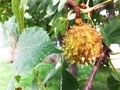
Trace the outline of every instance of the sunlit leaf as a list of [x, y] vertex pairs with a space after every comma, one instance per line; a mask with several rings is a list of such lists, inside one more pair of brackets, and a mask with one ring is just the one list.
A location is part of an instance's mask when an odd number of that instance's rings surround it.
[[12, 77], [9, 82], [8, 86], [7, 86], [6, 90], [14, 90], [15, 88], [14, 82], [14, 78]]
[[[33, 73], [27, 73], [23, 75], [22, 75], [20, 79], [20, 82], [18, 82], [18, 85], [22, 85], [20, 86], [25, 89], [26, 90], [27, 90], [28, 87], [31, 87], [32, 83], [33, 83], [34, 77], [32, 74]], [[14, 77], [16, 77], [20, 76], [18, 75], [16, 76]]]
[[19, 33], [21, 34], [23, 32], [24, 26], [24, 17], [25, 9], [27, 2], [27, 0], [20, 0], [22, 1], [16, 0], [12, 0], [12, 10], [16, 18], [16, 20], [19, 26]]
[[60, 0], [60, 2], [58, 6], [58, 12], [59, 12], [63, 9], [65, 4], [67, 1], [68, 0]]
[[57, 4], [60, 0], [53, 0], [52, 6], [53, 4], [53, 6]]
[[43, 29], [44, 28], [36, 27], [29, 27], [31, 28], [27, 28], [20, 37], [18, 43], [18, 48], [16, 56], [16, 58], [14, 66], [16, 67], [14, 67], [15, 69], [15, 74], [22, 74], [26, 72], [31, 70], [32, 69], [38, 64], [47, 56], [53, 53], [60, 53], [61, 51], [55, 48], [50, 41], [50, 40], [47, 34]]

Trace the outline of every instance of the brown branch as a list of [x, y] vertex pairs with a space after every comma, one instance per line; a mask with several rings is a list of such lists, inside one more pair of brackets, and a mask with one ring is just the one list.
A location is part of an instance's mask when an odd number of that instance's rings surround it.
[[95, 63], [90, 76], [85, 86], [84, 90], [90, 90], [92, 86], [92, 83], [98, 69], [100, 65], [102, 60], [103, 60], [105, 54], [103, 53], [105, 52], [101, 53], [100, 57], [98, 59]]
[[82, 18], [81, 17], [80, 10], [78, 5], [73, 1], [75, 0], [69, 0], [68, 3], [67, 1], [65, 5], [67, 6], [71, 6], [74, 10], [76, 15], [76, 19]]

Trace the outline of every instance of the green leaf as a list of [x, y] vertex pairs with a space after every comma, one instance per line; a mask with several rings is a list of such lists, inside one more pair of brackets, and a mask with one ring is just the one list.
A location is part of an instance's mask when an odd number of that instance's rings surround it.
[[11, 8], [11, 0], [0, 0], [0, 22], [4, 22], [4, 21], [8, 20], [9, 17], [13, 16], [13, 14]]
[[39, 90], [38, 87], [38, 85], [36, 79], [34, 79], [32, 83], [32, 85], [31, 90]]
[[[33, 8], [38, 1], [39, 0], [28, 0], [28, 6], [31, 8]], [[44, 0], [42, 0], [42, 1], [43, 1]]]
[[108, 67], [107, 66], [105, 67], [101, 65], [99, 68], [99, 70], [98, 70], [96, 75], [93, 81], [93, 83], [92, 90], [97, 90], [95, 89], [100, 90], [108, 90], [107, 84], [107, 80], [111, 73], [110, 74], [111, 69]]
[[[17, 41], [19, 37], [18, 28], [17, 30], [18, 26], [15, 20], [15, 16], [13, 16], [9, 18], [7, 22], [6, 20], [2, 25], [2, 27], [3, 27], [5, 32], [5, 36], [6, 36], [8, 41], [6, 42], [9, 42], [13, 48], [14, 45]], [[9, 37], [11, 36], [7, 33], [12, 33], [14, 35], [11, 37]], [[12, 38], [15, 40], [13, 40], [9, 39]]]
[[[97, 72], [93, 81], [91, 90], [109, 90], [107, 86], [107, 79], [110, 75], [111, 73], [110, 72], [110, 68], [107, 66], [105, 67], [101, 65], [99, 68], [99, 70]], [[93, 67], [93, 65], [91, 66], [84, 66], [84, 68], [81, 68], [80, 64], [78, 67], [79, 76], [78, 79], [80, 87], [80, 90], [83, 90], [86, 83], [89, 77]]]
[[[92, 16], [93, 20], [95, 19], [94, 23], [97, 25], [101, 23], [101, 22], [104, 23], [105, 22], [105, 18], [101, 15], [100, 16], [100, 12], [98, 11], [94, 12], [92, 12]], [[95, 5], [96, 5], [96, 4], [95, 3]]]
[[55, 65], [53, 64], [39, 64], [35, 69], [38, 74], [38, 78], [39, 77], [42, 82], [53, 68], [54, 70]]
[[62, 11], [62, 8], [63, 10], [65, 3], [68, 1], [66, 0], [60, 0], [60, 2], [58, 6], [58, 12]]
[[12, 10], [17, 19], [19, 18], [19, 10], [18, 12], [19, 4], [19, 0], [12, 0]]
[[56, 68], [50, 70], [43, 82], [45, 84], [46, 84], [48, 80], [52, 78], [60, 69], [61, 66], [59, 61], [56, 65], [56, 67], [59, 63], [60, 66]]
[[21, 77], [22, 76], [18, 75], [16, 76], [15, 77], [16, 81], [19, 83], [21, 78]]
[[53, 69], [48, 73], [48, 74], [43, 82], [44, 84], [48, 82], [47, 81], [53, 77], [57, 72], [59, 70]]
[[50, 34], [54, 32], [53, 37], [52, 35], [52, 39], [59, 34], [58, 33], [62, 34], [60, 35], [64, 35], [64, 34], [66, 30], [66, 18], [61, 17], [56, 19], [55, 20], [52, 25], [50, 32]]
[[104, 26], [102, 30], [102, 34], [105, 39], [105, 43], [108, 43], [109, 41], [109, 45], [112, 44], [116, 43], [120, 44], [120, 24], [119, 26], [120, 21], [120, 17], [117, 17], [110, 19], [108, 23]]
[[50, 3], [47, 8], [46, 12], [48, 16], [49, 16], [53, 15], [57, 10], [57, 7], [56, 6], [52, 6], [52, 3]]
[[43, 61], [44, 58], [49, 55], [53, 53], [61, 53], [62, 51], [55, 48], [50, 41], [49, 37], [45, 31], [44, 32], [43, 28], [38, 27], [34, 26], [36, 27], [31, 27], [26, 29], [22, 34], [19, 39], [18, 44], [18, 48], [15, 62], [14, 67], [15, 65], [14, 69], [15, 67], [15, 74], [24, 74], [26, 72], [31, 70], [32, 69], [38, 64]]
[[25, 11], [27, 3], [28, 3], [28, 0], [20, 0], [20, 7], [22, 7], [24, 11]]
[[53, 4], [53, 6], [57, 4], [60, 0], [53, 0], [52, 6]]
[[111, 75], [108, 79], [108, 84], [109, 90], [120, 90], [119, 87], [120, 89], [120, 81], [118, 81], [112, 76]]
[[38, 74], [39, 79], [44, 82], [42, 83], [46, 86], [47, 90], [57, 90], [59, 88], [60, 84], [61, 80], [60, 82], [61, 76], [61, 69], [57, 69], [56, 71], [52, 70], [55, 69], [55, 64], [39, 64], [35, 69]]
[[[33, 73], [27, 73], [23, 75], [22, 75], [20, 79], [20, 82], [18, 83], [17, 84], [23, 88], [25, 89], [23, 90], [27, 90], [28, 87], [31, 87], [32, 83], [33, 83], [34, 77], [32, 74]], [[17, 74], [17, 76], [18, 76], [18, 75]], [[16, 77], [16, 76], [15, 75], [15, 77]]]
[[76, 3], [79, 4], [80, 0], [75, 0]]
[[59, 70], [54, 76], [54, 77], [48, 80], [46, 84], [47, 90], [59, 90], [61, 81], [61, 70]]
[[96, 27], [99, 28], [103, 37], [103, 41], [106, 45], [110, 46], [111, 40], [107, 33], [105, 31], [103, 27], [97, 25]]
[[79, 89], [79, 85], [78, 82], [67, 70], [63, 69], [62, 72], [62, 90], [75, 90]]
[[19, 33], [21, 34], [23, 32], [24, 26], [24, 17], [25, 9], [27, 2], [27, 0], [20, 0], [22, 1], [16, 0], [12, 0], [12, 10], [16, 18], [16, 20], [19, 26]]
[[[34, 3], [35, 1], [35, 4], [32, 6], [36, 7], [36, 3], [38, 3], [40, 5], [37, 7], [37, 11], [38, 13], [41, 12], [39, 13], [43, 12], [44, 14], [49, 4], [51, 4], [51, 0], [35, 0], [37, 1], [33, 0]], [[29, 6], [31, 6], [30, 4]], [[31, 9], [33, 9], [32, 7]], [[31, 3], [32, 3], [33, 2], [31, 2]], [[30, 0], [30, 1], [31, 1], [31, 0]]]

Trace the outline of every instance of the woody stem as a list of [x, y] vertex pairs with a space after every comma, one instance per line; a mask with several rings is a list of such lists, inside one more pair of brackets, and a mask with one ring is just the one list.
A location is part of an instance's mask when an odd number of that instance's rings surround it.
[[85, 86], [84, 90], [91, 90], [93, 80], [100, 65], [101, 61], [102, 61], [104, 56], [104, 52], [103, 52], [98, 60], [96, 61], [90, 76]]
[[75, 0], [70, 0], [68, 1], [67, 1], [65, 5], [70, 6], [74, 9], [76, 15], [76, 19], [82, 18], [81, 17], [80, 10], [78, 5], [73, 1]]

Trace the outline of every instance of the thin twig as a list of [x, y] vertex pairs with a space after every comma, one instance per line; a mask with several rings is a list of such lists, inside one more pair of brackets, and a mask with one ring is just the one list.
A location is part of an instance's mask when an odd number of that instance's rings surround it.
[[106, 4], [107, 3], [111, 2], [113, 0], [107, 0], [103, 2], [92, 7], [91, 8], [92, 11], [97, 9], [101, 6]]
[[102, 53], [101, 54], [99, 58], [95, 63], [90, 76], [85, 86], [84, 90], [90, 90], [92, 86], [92, 83], [98, 69], [100, 65], [102, 60], [103, 60], [104, 56], [104, 52]]
[[[76, 4], [74, 0], [71, 0], [67, 1], [65, 5], [67, 6], [71, 6], [75, 12], [76, 17], [75, 18], [75, 23], [76, 25], [80, 25], [82, 22], [82, 20], [79, 6]], [[67, 10], [67, 9], [66, 8], [66, 10]]]
[[80, 8], [81, 11], [85, 13], [88, 13], [93, 11], [100, 10], [106, 6], [104, 5], [108, 3], [112, 1], [111, 0], [107, 0], [103, 2], [92, 7], [90, 7], [86, 5], [88, 8], [84, 9]]
[[120, 52], [112, 52], [111, 55], [115, 55], [120, 54]]
[[95, 27], [94, 23], [89, 13], [87, 15], [90, 22], [93, 27]]

